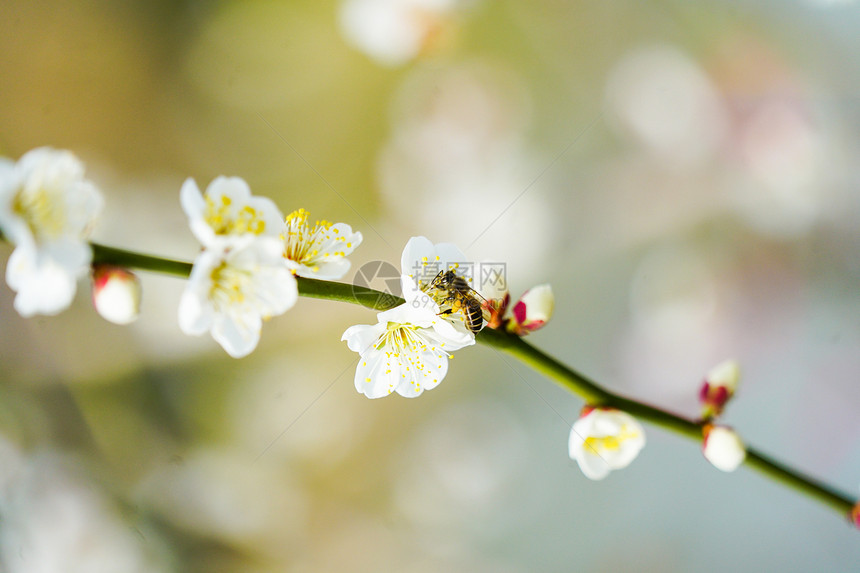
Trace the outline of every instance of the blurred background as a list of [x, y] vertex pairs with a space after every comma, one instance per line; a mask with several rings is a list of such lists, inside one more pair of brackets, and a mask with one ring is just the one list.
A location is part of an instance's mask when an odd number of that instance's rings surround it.
[[[692, 417], [703, 373], [722, 359], [736, 356], [744, 366], [742, 385], [725, 418], [753, 445], [856, 495], [860, 476], [860, 5], [850, 1], [746, 2], [667, 0], [646, 3], [537, 0], [453, 0], [4, 2], [0, 6], [0, 153], [15, 159], [43, 144], [75, 151], [108, 203], [93, 239], [112, 245], [191, 261], [198, 248], [179, 204], [179, 187], [188, 176], [204, 187], [217, 175], [237, 175], [288, 212], [303, 206], [316, 218], [347, 222], [365, 235], [346, 281], [366, 262], [398, 260], [410, 235], [457, 243], [475, 261], [504, 261], [512, 296], [548, 281], [557, 295], [555, 319], [529, 341], [613, 389]], [[23, 320], [14, 312], [9, 287], [0, 288], [0, 565], [3, 571], [378, 572], [470, 572], [810, 570], [849, 571], [860, 558], [860, 536], [834, 512], [742, 468], [729, 476], [710, 467], [693, 443], [648, 426], [648, 445], [630, 467], [600, 482], [589, 482], [567, 456], [567, 434], [583, 403], [546, 379], [484, 346], [460, 351], [443, 385], [417, 398], [366, 399], [353, 388], [355, 356], [339, 338], [348, 325], [376, 322], [368, 308], [308, 299], [264, 326], [260, 347], [247, 359], [233, 360], [209, 337], [189, 338], [179, 332], [176, 313], [183, 280], [146, 273], [141, 320], [126, 328], [109, 324], [93, 312], [84, 283], [72, 308], [57, 317]]]

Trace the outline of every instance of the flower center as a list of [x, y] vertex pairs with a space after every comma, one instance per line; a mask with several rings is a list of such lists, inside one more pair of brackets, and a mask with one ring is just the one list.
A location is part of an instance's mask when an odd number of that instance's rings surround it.
[[599, 456], [599, 451], [616, 451], [620, 449], [622, 444], [627, 440], [637, 438], [640, 434], [634, 430], [630, 430], [627, 426], [622, 426], [621, 430], [617, 434], [599, 437], [590, 436], [584, 440], [583, 448], [588, 452]]
[[342, 237], [336, 237], [338, 230], [332, 228], [333, 223], [325, 220], [316, 221], [312, 228], [307, 223], [309, 212], [302, 208], [289, 214], [286, 218], [286, 236], [282, 237], [285, 242], [284, 257], [297, 263], [311, 267], [315, 271], [319, 270], [318, 264], [320, 260], [332, 256], [346, 256], [344, 251], [329, 251], [330, 243], [346, 240]]
[[386, 346], [402, 351], [411, 351], [416, 352], [420, 349], [427, 350], [426, 342], [416, 332], [420, 327], [407, 323], [403, 323], [389, 322], [386, 330], [379, 338], [375, 346], [378, 350]]
[[249, 205], [244, 206], [235, 216], [230, 210], [232, 201], [230, 197], [222, 196], [217, 200], [207, 195], [205, 218], [207, 222], [217, 235], [240, 234], [250, 233], [260, 235], [265, 231], [265, 222], [261, 217], [261, 213]]
[[35, 190], [21, 189], [15, 196], [12, 207], [14, 212], [20, 216], [27, 224], [36, 240], [55, 238], [61, 235], [66, 223], [65, 213], [60, 202], [55, 200], [45, 188], [40, 187]]
[[210, 290], [209, 297], [218, 308], [224, 308], [245, 302], [247, 293], [251, 286], [252, 280], [252, 275], [250, 271], [234, 267], [224, 262], [214, 269], [210, 275], [212, 283]]

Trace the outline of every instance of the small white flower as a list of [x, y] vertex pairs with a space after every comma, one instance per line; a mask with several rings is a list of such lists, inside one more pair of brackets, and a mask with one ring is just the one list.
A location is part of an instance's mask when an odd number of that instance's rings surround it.
[[293, 275], [283, 264], [281, 242], [275, 238], [248, 236], [236, 239], [231, 246], [220, 249], [205, 249], [195, 260], [188, 283], [180, 301], [179, 312], [179, 326], [186, 334], [200, 335], [210, 330], [213, 337], [231, 356], [238, 358], [247, 355], [257, 346], [263, 319], [283, 313], [294, 305], [298, 296], [297, 284]]
[[703, 454], [708, 461], [718, 469], [725, 472], [732, 472], [744, 462], [746, 455], [746, 448], [738, 434], [728, 427], [707, 425], [704, 430], [704, 439], [702, 448]]
[[395, 392], [406, 397], [416, 397], [426, 390], [435, 388], [446, 375], [450, 353], [474, 343], [474, 336], [457, 329], [450, 323], [441, 319], [432, 309], [405, 304], [377, 314], [378, 323], [374, 325], [355, 325], [344, 331], [342, 340], [346, 340], [350, 349], [361, 354], [355, 377], [356, 390], [370, 398], [379, 398]]
[[219, 176], [210, 183], [204, 196], [200, 191], [194, 180], [190, 178], [185, 181], [180, 192], [181, 205], [189, 218], [191, 230], [205, 248], [218, 246], [237, 237], [246, 235], [278, 237], [284, 217], [277, 206], [269, 198], [253, 196], [247, 183], [242, 178]]
[[286, 217], [281, 236], [284, 242], [284, 256], [288, 267], [299, 276], [327, 280], [339, 279], [344, 276], [351, 266], [347, 258], [363, 240], [361, 232], [353, 232], [349, 225], [342, 223], [334, 224], [325, 220], [317, 221], [312, 228], [307, 222], [309, 214], [305, 209], [299, 209]]
[[94, 265], [93, 274], [93, 303], [98, 313], [107, 320], [113, 323], [121, 325], [129, 324], [137, 319], [139, 315], [141, 294], [141, 286], [139, 278], [133, 273], [123, 268], [102, 264]]
[[645, 434], [642, 425], [626, 412], [610, 408], [585, 408], [586, 413], [575, 422], [571, 430], [569, 441], [569, 456], [575, 460], [586, 477], [593, 480], [603, 479], [613, 470], [622, 469], [633, 461], [645, 444]]
[[554, 310], [554, 295], [549, 284], [542, 284], [528, 290], [512, 308], [512, 318], [508, 325], [508, 330], [523, 335], [530, 333], [543, 327], [550, 319]]
[[459, 0], [344, 0], [340, 10], [340, 23], [347, 40], [357, 48], [384, 65], [400, 65], [417, 56], [420, 52], [428, 47], [450, 18]]
[[77, 279], [86, 273], [92, 254], [87, 238], [94, 222], [103, 205], [103, 199], [94, 185], [84, 178], [84, 166], [71, 152], [39, 147], [27, 153], [16, 164], [6, 161], [0, 163], [0, 230], [16, 247], [7, 264], [6, 279], [10, 287], [17, 292], [14, 305], [20, 315], [27, 317], [37, 314], [54, 315], [70, 305], [76, 291]]

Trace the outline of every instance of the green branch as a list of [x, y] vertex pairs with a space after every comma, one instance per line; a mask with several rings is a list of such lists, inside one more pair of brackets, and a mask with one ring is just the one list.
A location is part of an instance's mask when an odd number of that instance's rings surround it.
[[[703, 422], [687, 419], [652, 406], [609, 392], [593, 381], [531, 345], [518, 336], [498, 330], [485, 329], [476, 336], [478, 342], [499, 349], [555, 381], [565, 388], [581, 397], [589, 404], [616, 408], [662, 428], [701, 442]], [[816, 480], [774, 460], [751, 447], [747, 447], [746, 465], [786, 486], [794, 489], [833, 508], [843, 516], [847, 516], [856, 502], [852, 498], [824, 483]], [[385, 310], [403, 303], [404, 299], [371, 289], [355, 285], [298, 277], [299, 291], [302, 296], [359, 304], [372, 309]], [[93, 262], [114, 264], [120, 266], [165, 273], [185, 278], [190, 274], [191, 264], [93, 244]]]

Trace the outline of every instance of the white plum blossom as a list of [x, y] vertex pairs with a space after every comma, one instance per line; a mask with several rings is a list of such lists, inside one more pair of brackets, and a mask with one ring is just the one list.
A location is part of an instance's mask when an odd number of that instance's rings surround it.
[[347, 258], [361, 242], [363, 238], [361, 232], [353, 232], [349, 225], [342, 223], [334, 224], [325, 220], [317, 221], [312, 228], [308, 223], [308, 210], [300, 209], [289, 214], [286, 218], [281, 236], [284, 243], [283, 255], [289, 268], [298, 276], [327, 280], [339, 279], [347, 273], [350, 267], [350, 262]]
[[110, 322], [121, 325], [129, 324], [138, 318], [140, 309], [141, 289], [140, 279], [133, 273], [124, 268], [103, 264], [96, 264], [93, 269], [93, 304], [99, 314]]
[[512, 308], [512, 318], [508, 325], [508, 330], [519, 335], [524, 335], [542, 328], [550, 319], [554, 310], [554, 295], [549, 284], [542, 284], [529, 289]]
[[347, 40], [356, 47], [383, 65], [393, 66], [403, 64], [417, 56], [431, 44], [450, 19], [457, 5], [463, 3], [458, 0], [345, 0], [340, 7], [340, 24]]
[[281, 243], [277, 238], [246, 236], [235, 239], [231, 245], [202, 251], [195, 261], [179, 307], [179, 326], [185, 334], [199, 335], [211, 330], [212, 337], [232, 356], [238, 358], [249, 354], [258, 344], [263, 319], [283, 313], [294, 305], [298, 296], [297, 281], [283, 263]]
[[282, 226], [283, 214], [269, 198], [253, 196], [247, 183], [242, 178], [219, 176], [210, 183], [204, 195], [191, 177], [185, 181], [180, 192], [180, 199], [182, 207], [189, 219], [191, 230], [204, 247], [218, 247], [238, 237], [246, 235], [278, 237]]
[[704, 429], [704, 439], [702, 449], [704, 457], [715, 467], [725, 472], [732, 472], [743, 463], [746, 457], [746, 449], [744, 443], [736, 432], [729, 427], [717, 425], [707, 425]]
[[606, 477], [611, 471], [624, 468], [634, 460], [645, 444], [645, 435], [643, 427], [635, 418], [625, 412], [611, 408], [593, 408], [587, 407], [580, 418], [575, 422], [571, 430], [569, 441], [569, 456], [575, 460], [586, 477], [593, 480], [600, 480]]
[[377, 315], [378, 322], [374, 325], [355, 325], [345, 331], [341, 340], [347, 341], [348, 347], [361, 355], [355, 377], [356, 390], [370, 398], [379, 398], [395, 392], [405, 397], [418, 397], [422, 392], [436, 387], [446, 375], [452, 352], [474, 343], [474, 337], [469, 333], [458, 329], [446, 320], [441, 319], [433, 309], [414, 306], [408, 302]]
[[57, 314], [69, 306], [75, 295], [78, 278], [85, 274], [92, 259], [92, 251], [86, 240], [103, 205], [101, 194], [93, 184], [84, 178], [84, 166], [71, 152], [42, 147], [28, 152], [16, 163], [0, 161], [0, 232], [16, 246], [7, 264], [6, 273], [7, 284], [17, 293], [14, 303], [15, 309], [23, 316]]

